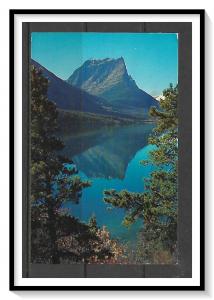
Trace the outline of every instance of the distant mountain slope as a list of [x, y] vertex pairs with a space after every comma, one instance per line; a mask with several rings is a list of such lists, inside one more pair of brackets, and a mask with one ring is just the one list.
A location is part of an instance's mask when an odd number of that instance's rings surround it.
[[98, 97], [91, 95], [84, 91], [76, 87], [72, 86], [55, 75], [37, 62], [32, 59], [30, 63], [37, 68], [42, 69], [44, 76], [49, 79], [50, 82], [48, 90], [48, 97], [51, 101], [55, 102], [58, 108], [70, 110], [84, 111], [103, 114], [107, 112], [102, 108], [100, 102], [102, 101]]
[[81, 67], [74, 71], [72, 75], [68, 78], [67, 82], [72, 85], [82, 89], [93, 95], [100, 97], [103, 105], [108, 105], [112, 106], [116, 110], [120, 109], [124, 111], [140, 109], [143, 111], [147, 112], [151, 106], [158, 106], [158, 101], [144, 91], [139, 89], [132, 77], [128, 75], [124, 60], [122, 57], [118, 59], [111, 59], [107, 58], [102, 60], [87, 60]]

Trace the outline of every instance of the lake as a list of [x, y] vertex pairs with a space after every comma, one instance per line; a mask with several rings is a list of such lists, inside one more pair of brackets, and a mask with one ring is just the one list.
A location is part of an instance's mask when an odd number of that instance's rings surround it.
[[149, 151], [154, 147], [148, 144], [148, 137], [154, 127], [154, 124], [146, 124], [117, 127], [109, 127], [77, 134], [66, 135], [63, 139], [65, 144], [64, 154], [68, 157], [73, 160], [78, 169], [80, 178], [91, 181], [92, 186], [83, 190], [82, 197], [79, 204], [66, 203], [66, 207], [70, 210], [72, 215], [87, 223], [91, 215], [95, 215], [99, 226], [105, 225], [110, 232], [112, 238], [116, 238], [124, 243], [135, 243], [138, 231], [143, 227], [143, 221], [140, 220], [128, 228], [122, 225], [122, 223], [125, 213], [123, 209], [113, 208], [110, 204], [103, 202], [103, 191], [109, 189], [122, 190], [126, 189], [132, 192], [142, 192], [144, 189], [144, 179], [148, 177], [154, 168], [152, 165], [141, 165], [139, 161], [147, 159]]

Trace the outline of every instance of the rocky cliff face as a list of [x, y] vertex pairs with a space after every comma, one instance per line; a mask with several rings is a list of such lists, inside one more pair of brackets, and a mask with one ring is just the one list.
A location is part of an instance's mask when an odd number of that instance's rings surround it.
[[146, 111], [153, 105], [158, 106], [157, 101], [151, 96], [145, 92], [139, 89], [132, 77], [128, 75], [125, 63], [123, 57], [116, 59], [111, 59], [107, 58], [102, 60], [88, 60], [69, 77], [67, 81], [70, 85], [80, 88], [89, 93], [96, 96], [100, 97], [103, 105], [109, 105], [113, 107], [113, 109], [124, 109], [122, 110], [141, 108]]

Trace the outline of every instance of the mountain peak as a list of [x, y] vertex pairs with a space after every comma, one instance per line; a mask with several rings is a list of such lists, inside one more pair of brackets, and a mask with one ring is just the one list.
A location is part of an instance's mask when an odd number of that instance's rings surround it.
[[[112, 58], [96, 59], [90, 59], [84, 62], [83, 64], [78, 70], [82, 69], [82, 71], [90, 68], [90, 69], [94, 71], [95, 69], [99, 68], [103, 70], [103, 68], [108, 69], [111, 71], [114, 68], [120, 68], [120, 71], [124, 73], [128, 72], [126, 71], [126, 67], [125, 62], [123, 58], [124, 57], [121, 57], [116, 59]], [[69, 82], [69, 79], [68, 80]]]
[[84, 62], [82, 66], [75, 71], [68, 79], [67, 82], [70, 84], [80, 88], [92, 94], [97, 95], [101, 95], [107, 86], [112, 86], [121, 81], [125, 78], [129, 78], [126, 67], [123, 57], [121, 57], [116, 59], [112, 58], [96, 59], [91, 59]]
[[96, 59], [92, 59], [94, 58], [85, 61], [83, 65], [86, 64], [86, 65], [91, 64], [93, 65], [94, 63], [95, 65], [106, 63], [113, 63], [117, 62], [121, 63], [121, 62], [125, 64], [124, 59], [125, 58], [121, 57], [119, 58], [112, 58]]
[[152, 97], [146, 93], [139, 89], [134, 80], [128, 74], [123, 56], [118, 58], [91, 59], [84, 62], [82, 66], [75, 70], [73, 74], [68, 78], [67, 82], [73, 86], [75, 86], [84, 90], [91, 94], [103, 98], [103, 105], [109, 105], [115, 108], [122, 107], [145, 107], [149, 107], [154, 104], [155, 105], [157, 101]]

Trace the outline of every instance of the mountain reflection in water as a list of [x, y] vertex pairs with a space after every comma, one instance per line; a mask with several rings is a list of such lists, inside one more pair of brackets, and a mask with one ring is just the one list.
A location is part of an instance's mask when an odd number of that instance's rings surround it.
[[129, 162], [133, 158], [137, 151], [147, 145], [148, 137], [153, 127], [153, 124], [145, 124], [136, 126], [110, 127], [77, 135], [67, 136], [64, 140], [66, 146], [64, 152], [66, 156], [73, 160], [79, 170], [85, 173], [86, 176], [96, 178], [116, 178], [123, 179]]
[[152, 146], [148, 144], [148, 137], [155, 126], [152, 124], [140, 124], [142, 125], [105, 128], [103, 129], [64, 137], [65, 148], [63, 152], [66, 156], [73, 160], [76, 165], [82, 179], [86, 179], [93, 183], [91, 187], [84, 189], [79, 205], [68, 203], [65, 205], [71, 210], [71, 214], [83, 221], [88, 222], [89, 218], [95, 213], [99, 227], [100, 226], [106, 225], [112, 236], [124, 242], [134, 242], [140, 228], [142, 228], [142, 223], [140, 220], [129, 228], [126, 227], [121, 224], [125, 214], [123, 209], [112, 208], [111, 206], [103, 201], [103, 191], [109, 189], [114, 189], [119, 191], [125, 189], [134, 192], [139, 192], [143, 191], [143, 179], [149, 176], [154, 167], [150, 165], [143, 166], [140, 161], [146, 159]]

